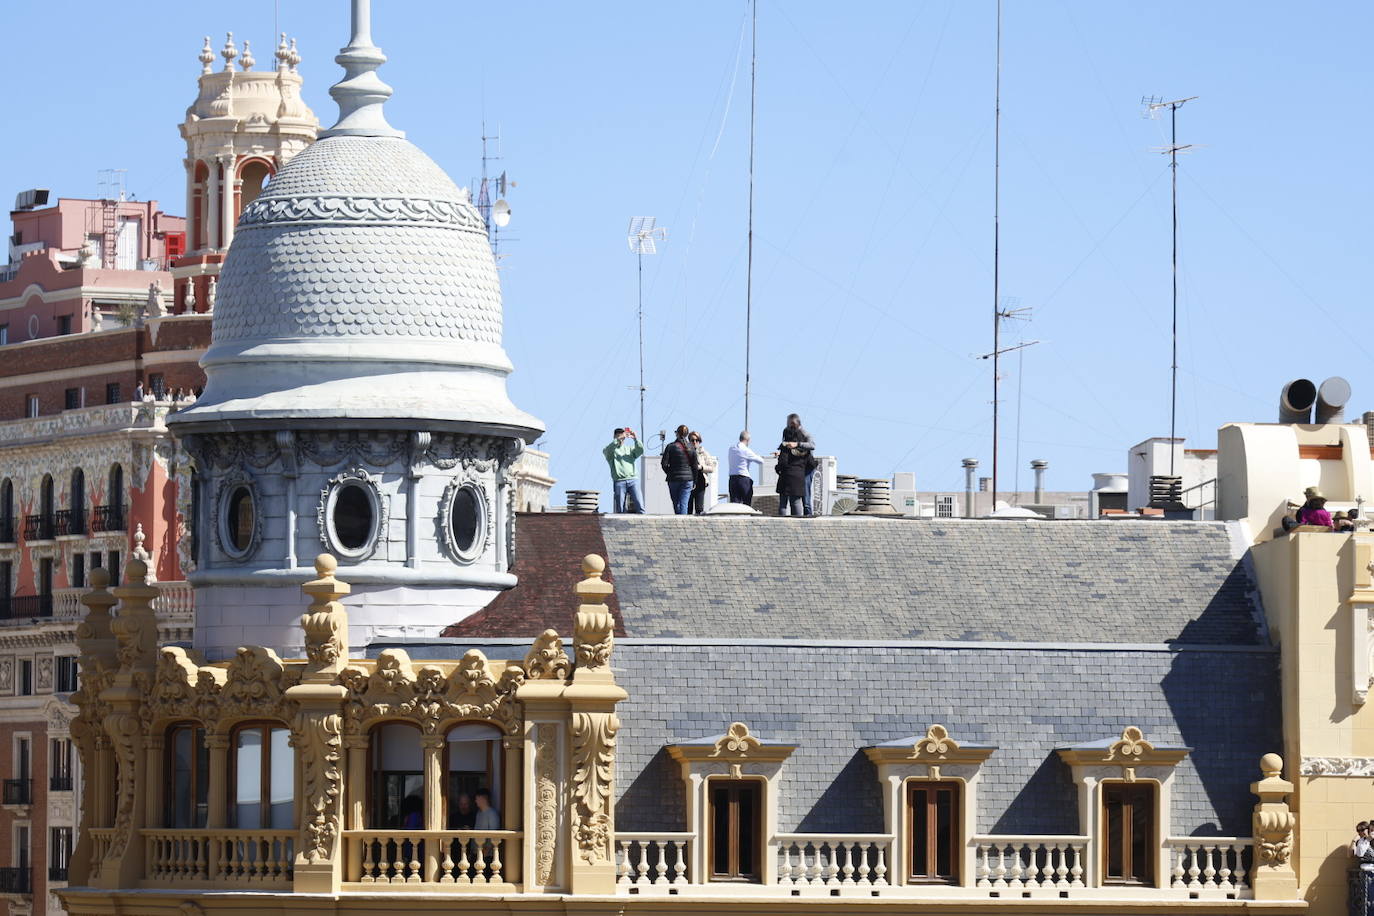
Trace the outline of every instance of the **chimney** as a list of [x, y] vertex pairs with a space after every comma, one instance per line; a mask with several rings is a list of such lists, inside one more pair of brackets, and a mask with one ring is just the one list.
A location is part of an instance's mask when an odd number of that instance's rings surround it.
[[567, 512], [572, 513], [597, 513], [599, 509], [599, 491], [591, 490], [566, 490]]
[[859, 478], [857, 482], [858, 492], [858, 503], [857, 514], [874, 515], [894, 515], [898, 514], [891, 504], [891, 485], [889, 480], [885, 479]]
[[1035, 459], [1030, 462], [1030, 466], [1034, 473], [1034, 504], [1039, 505], [1044, 505], [1044, 477], [1045, 471], [1048, 466], [1048, 461], [1041, 459]]
[[964, 517], [972, 518], [974, 514], [974, 487], [975, 473], [978, 466], [978, 460], [974, 458], [966, 458], [961, 461], [966, 474], [965, 493], [965, 508]]

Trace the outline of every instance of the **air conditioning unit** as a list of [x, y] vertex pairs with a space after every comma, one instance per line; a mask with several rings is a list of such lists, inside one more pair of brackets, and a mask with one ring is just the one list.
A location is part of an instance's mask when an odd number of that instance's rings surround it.
[[935, 518], [955, 518], [955, 496], [937, 496], [935, 502]]

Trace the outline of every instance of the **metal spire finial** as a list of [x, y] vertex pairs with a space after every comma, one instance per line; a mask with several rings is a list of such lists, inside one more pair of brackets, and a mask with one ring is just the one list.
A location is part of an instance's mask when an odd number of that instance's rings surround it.
[[403, 137], [404, 133], [390, 126], [385, 119], [383, 106], [393, 90], [379, 78], [375, 70], [388, 59], [373, 43], [370, 32], [370, 0], [352, 0], [352, 38], [335, 59], [345, 70], [345, 78], [331, 87], [330, 94], [339, 105], [340, 115], [336, 125], [320, 134], [321, 138], [337, 136]]

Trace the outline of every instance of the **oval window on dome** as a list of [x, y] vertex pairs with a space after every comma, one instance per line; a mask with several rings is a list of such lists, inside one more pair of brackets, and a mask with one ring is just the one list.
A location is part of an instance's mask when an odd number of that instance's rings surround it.
[[252, 489], [244, 484], [238, 484], [231, 489], [223, 513], [223, 546], [227, 553], [237, 557], [246, 555], [252, 546], [256, 521], [256, 508]]
[[470, 484], [466, 484], [453, 491], [448, 511], [449, 533], [453, 550], [459, 560], [472, 560], [482, 552], [485, 527], [485, 503], [481, 494], [476, 487]]
[[343, 552], [356, 554], [361, 552], [372, 544], [377, 515], [373, 491], [359, 482], [345, 482], [336, 489], [330, 514], [330, 525], [333, 539]]

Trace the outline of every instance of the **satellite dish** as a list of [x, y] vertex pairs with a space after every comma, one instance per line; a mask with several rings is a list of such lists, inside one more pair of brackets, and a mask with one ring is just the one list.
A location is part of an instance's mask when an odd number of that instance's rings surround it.
[[509, 224], [511, 217], [511, 208], [507, 201], [503, 199], [499, 199], [492, 205], [492, 221], [498, 227], [504, 227]]

